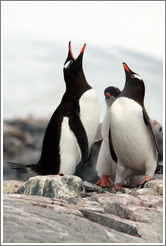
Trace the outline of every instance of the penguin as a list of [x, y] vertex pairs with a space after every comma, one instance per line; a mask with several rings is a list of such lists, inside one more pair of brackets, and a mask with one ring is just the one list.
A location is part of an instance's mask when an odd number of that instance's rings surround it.
[[145, 176], [139, 185], [142, 186], [152, 178], [156, 170], [158, 157], [160, 153], [157, 141], [153, 131], [151, 123], [147, 112], [144, 105], [145, 87], [144, 82], [138, 74], [134, 72], [128, 67], [126, 63], [123, 63], [124, 71], [125, 69], [126, 80], [124, 88], [110, 108], [110, 146], [112, 159], [116, 162], [115, 186], [115, 190], [121, 190], [123, 182], [132, 176], [137, 175], [145, 175]]
[[[68, 46], [68, 55], [63, 68], [64, 79], [66, 86], [66, 90], [59, 105], [53, 114], [47, 126], [44, 136], [40, 158], [37, 164], [26, 165], [25, 168], [29, 168], [39, 175], [54, 175], [58, 174], [63, 175], [70, 174], [70, 175], [74, 174], [76, 166], [80, 161], [83, 163], [87, 162], [90, 154], [92, 144], [93, 144], [98, 127], [100, 118], [100, 112], [98, 96], [95, 91], [87, 82], [83, 71], [82, 64], [83, 55], [86, 45], [83, 46], [77, 58], [74, 58], [71, 47], [71, 40]], [[20, 165], [15, 164], [12, 168], [20, 168]]]
[[110, 130], [110, 108], [113, 103], [121, 92], [118, 88], [112, 86], [105, 88], [104, 92], [106, 104], [106, 113], [103, 120], [101, 128], [102, 141], [97, 161], [96, 168], [98, 175], [98, 176], [102, 178], [97, 182], [97, 185], [104, 187], [110, 187], [111, 185], [110, 178], [113, 182], [115, 178], [115, 176], [116, 164], [112, 158], [111, 156], [109, 143], [110, 133], [109, 128]]
[[[103, 142], [102, 140], [101, 145], [97, 161], [96, 168], [97, 172], [100, 177], [102, 177], [97, 183], [97, 185], [104, 187], [109, 187], [113, 186], [115, 181], [116, 167], [116, 163], [112, 158], [110, 153], [109, 155], [109, 137], [110, 139], [109, 130], [110, 122], [109, 117], [109, 113], [110, 107], [112, 104], [116, 99], [121, 92], [119, 88], [111, 87], [107, 87], [104, 92], [107, 109], [106, 114], [101, 125], [102, 132], [102, 136]], [[151, 119], [150, 121], [159, 146], [160, 152], [162, 157], [162, 147], [163, 143], [162, 130], [162, 126], [158, 121], [154, 120]], [[127, 178], [129, 179], [124, 180], [123, 185], [132, 188], [137, 187], [140, 181], [141, 182], [144, 177], [143, 175], [135, 176], [134, 176]], [[161, 169], [160, 165], [159, 165], [155, 172], [156, 173]]]

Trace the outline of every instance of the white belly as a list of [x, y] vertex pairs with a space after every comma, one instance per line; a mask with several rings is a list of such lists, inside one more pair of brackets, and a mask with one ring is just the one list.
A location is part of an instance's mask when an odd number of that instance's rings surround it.
[[81, 122], [82, 122], [86, 132], [88, 140], [89, 146], [89, 151], [95, 139], [95, 138], [99, 124], [100, 116], [100, 108], [97, 94], [96, 93], [93, 89], [91, 89], [87, 91], [81, 96], [79, 106], [80, 104], [80, 116]]
[[[76, 166], [81, 160], [81, 152], [76, 138], [74, 134], [70, 129], [69, 124], [69, 118], [64, 116], [61, 129], [60, 148], [60, 173], [67, 174], [74, 174]], [[92, 89], [89, 90], [83, 94], [80, 100], [80, 118], [82, 122], [86, 132], [88, 140], [89, 146], [89, 151], [95, 139], [95, 138], [99, 123], [100, 114], [99, 113], [99, 104], [97, 96], [94, 90]]]
[[137, 103], [133, 100], [127, 98], [121, 97], [116, 100], [113, 104], [110, 110], [111, 127], [111, 131], [114, 149], [116, 154], [118, 158], [118, 162], [122, 165], [129, 168], [138, 170], [145, 169], [145, 164], [151, 160], [155, 161], [156, 157], [156, 151], [155, 151], [151, 135], [148, 128], [145, 124], [143, 118], [142, 107]]
[[75, 136], [69, 127], [69, 118], [64, 116], [61, 129], [61, 135], [59, 148], [60, 152], [60, 173], [67, 174], [74, 174], [76, 165], [80, 162], [81, 159], [81, 155], [79, 147]]
[[110, 126], [110, 107], [108, 107], [106, 111], [106, 113], [103, 120], [101, 130], [102, 137], [107, 143], [108, 141], [109, 132]]

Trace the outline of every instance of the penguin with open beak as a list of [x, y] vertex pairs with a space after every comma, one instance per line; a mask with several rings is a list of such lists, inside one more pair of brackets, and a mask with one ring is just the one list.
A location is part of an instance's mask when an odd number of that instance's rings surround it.
[[9, 163], [10, 168], [19, 169], [28, 169], [32, 170], [37, 174], [43, 175], [64, 174], [74, 174], [77, 165], [80, 161], [83, 163], [87, 162], [90, 154], [92, 144], [93, 144], [99, 124], [100, 116], [99, 100], [95, 91], [87, 82], [83, 71], [82, 64], [83, 55], [86, 45], [84, 44], [77, 58], [74, 58], [71, 47], [71, 41], [69, 43], [68, 55], [63, 68], [65, 84], [66, 84], [66, 90], [59, 105], [55, 110], [47, 126], [44, 136], [41, 155], [37, 164], [24, 165], [17, 163]]

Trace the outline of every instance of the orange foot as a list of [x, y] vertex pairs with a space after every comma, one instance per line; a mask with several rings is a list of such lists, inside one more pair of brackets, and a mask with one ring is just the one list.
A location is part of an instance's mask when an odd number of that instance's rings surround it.
[[122, 188], [122, 184], [120, 183], [116, 183], [114, 189], [117, 190], [121, 190]]
[[149, 181], [151, 178], [149, 175], [146, 175], [142, 181], [139, 185], [139, 187], [143, 187], [145, 183]]
[[109, 177], [106, 175], [104, 175], [101, 180], [98, 181], [97, 184], [98, 185], [102, 187], [111, 187], [111, 182], [110, 184]]

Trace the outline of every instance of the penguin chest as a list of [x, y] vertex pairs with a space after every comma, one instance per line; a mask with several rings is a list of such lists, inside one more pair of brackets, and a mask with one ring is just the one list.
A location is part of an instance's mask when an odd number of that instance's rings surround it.
[[152, 140], [148, 127], [145, 124], [143, 118], [142, 107], [132, 99], [121, 97], [116, 100], [113, 104], [110, 110], [111, 130], [113, 145], [116, 154], [121, 164], [129, 168], [136, 169], [144, 169], [145, 163], [149, 161], [150, 159], [153, 160], [155, 159], [155, 152], [153, 147]]
[[80, 118], [83, 125], [85, 129], [87, 135], [89, 147], [89, 151], [94, 141], [99, 124], [100, 117], [100, 113], [99, 102], [98, 97], [96, 93], [93, 89], [89, 89], [91, 90], [86, 91], [81, 97], [79, 101], [80, 111]]
[[80, 162], [81, 156], [80, 150], [78, 145], [77, 140], [74, 134], [71, 130], [69, 126], [69, 119], [68, 117], [64, 117], [62, 122], [61, 129], [61, 135], [59, 147], [60, 155], [60, 173], [67, 174], [74, 174], [76, 165]]
[[101, 129], [102, 137], [106, 142], [108, 142], [108, 138], [110, 125], [110, 115], [109, 108], [108, 108], [105, 115], [103, 120]]

